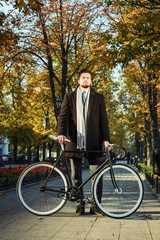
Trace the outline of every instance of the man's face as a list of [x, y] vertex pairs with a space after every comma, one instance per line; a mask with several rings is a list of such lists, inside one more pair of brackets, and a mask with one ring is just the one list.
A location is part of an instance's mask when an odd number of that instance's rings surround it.
[[78, 80], [78, 84], [83, 88], [89, 88], [90, 87], [92, 82], [91, 79], [91, 74], [89, 73], [82, 73], [79, 78]]

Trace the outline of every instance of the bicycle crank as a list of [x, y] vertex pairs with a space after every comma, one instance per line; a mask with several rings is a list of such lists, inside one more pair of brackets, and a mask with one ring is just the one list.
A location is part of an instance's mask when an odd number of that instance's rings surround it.
[[67, 193], [67, 194], [69, 201], [73, 202], [78, 200], [79, 199], [83, 198], [83, 197], [80, 190], [78, 188], [74, 187], [70, 187]]

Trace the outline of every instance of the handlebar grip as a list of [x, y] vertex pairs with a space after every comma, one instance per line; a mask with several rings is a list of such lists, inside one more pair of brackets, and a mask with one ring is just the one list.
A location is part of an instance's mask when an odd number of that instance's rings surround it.
[[105, 146], [106, 148], [114, 146], [114, 144], [106, 143], [105, 142]]
[[66, 138], [65, 140], [66, 142], [70, 142], [70, 140]]
[[[56, 141], [58, 140], [58, 137], [57, 137], [53, 135], [49, 135], [50, 138]], [[70, 142], [70, 140], [66, 138], [65, 140], [66, 142]]]

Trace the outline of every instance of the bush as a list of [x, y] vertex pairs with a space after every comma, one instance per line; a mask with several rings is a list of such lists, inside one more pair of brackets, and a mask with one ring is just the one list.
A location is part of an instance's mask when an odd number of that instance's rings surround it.
[[147, 173], [151, 175], [152, 173], [153, 175], [153, 166], [148, 166], [144, 163], [138, 163], [138, 166], [142, 167]]

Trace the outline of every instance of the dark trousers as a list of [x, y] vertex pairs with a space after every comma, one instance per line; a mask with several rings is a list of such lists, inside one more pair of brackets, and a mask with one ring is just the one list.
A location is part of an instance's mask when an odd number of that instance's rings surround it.
[[[80, 158], [72, 158], [71, 160], [70, 158], [71, 164], [71, 172], [72, 182], [73, 186], [77, 187], [81, 185], [82, 183], [82, 159]], [[102, 162], [102, 158], [100, 157], [96, 158], [88, 158], [89, 166], [90, 170], [90, 174], [93, 174], [97, 169]], [[101, 203], [102, 189], [102, 180], [101, 178], [98, 184], [97, 193], [98, 199]], [[96, 176], [96, 174], [92, 179], [91, 196], [91, 205], [94, 206], [93, 191], [93, 183]], [[81, 189], [82, 195], [83, 193], [83, 189]], [[83, 203], [84, 202], [80, 203], [83, 204]]]

